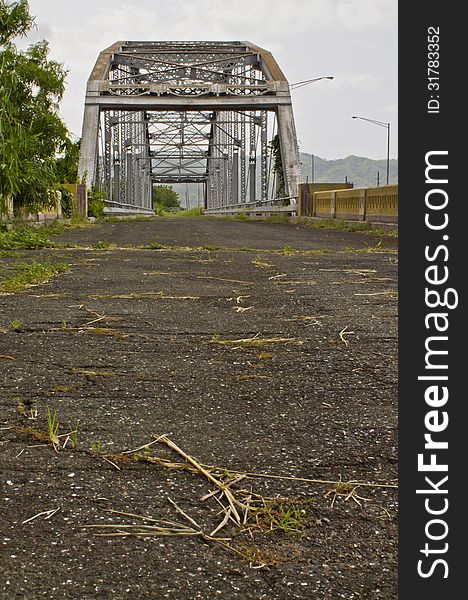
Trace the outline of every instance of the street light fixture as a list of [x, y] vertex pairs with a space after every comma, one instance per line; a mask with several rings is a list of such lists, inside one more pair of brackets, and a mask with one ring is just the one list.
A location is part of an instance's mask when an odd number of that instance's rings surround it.
[[334, 78], [333, 76], [322, 76], [324, 77], [313, 78], [313, 79], [297, 82], [290, 84], [290, 89], [292, 90], [297, 89], [304, 86], [314, 82], [326, 79], [331, 80], [335, 79]]
[[366, 118], [358, 116], [352, 116], [352, 119], [360, 119], [385, 128], [387, 129], [387, 148], [386, 171], [386, 184], [389, 185], [389, 165], [390, 143], [390, 122], [384, 122]]

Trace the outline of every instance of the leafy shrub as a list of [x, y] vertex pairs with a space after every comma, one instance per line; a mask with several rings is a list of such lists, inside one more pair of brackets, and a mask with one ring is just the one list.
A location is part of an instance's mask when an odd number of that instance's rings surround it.
[[94, 217], [98, 219], [104, 219], [104, 201], [105, 195], [96, 188], [92, 188], [88, 193], [88, 217]]
[[152, 187], [152, 196], [153, 206], [155, 210], [157, 206], [161, 207], [164, 209], [174, 208], [178, 209], [180, 207], [180, 203], [178, 194], [173, 190], [172, 186], [161, 185], [157, 185]]
[[60, 187], [58, 191], [61, 193], [61, 205], [62, 213], [63, 217], [68, 218], [72, 218], [74, 214], [75, 210], [73, 194], [65, 187]]
[[41, 248], [54, 247], [55, 245], [49, 238], [47, 232], [40, 230], [36, 230], [30, 227], [24, 226], [8, 230], [0, 231], [0, 250], [23, 249], [37, 249]]
[[[52, 277], [69, 269], [66, 263], [53, 263], [47, 262], [41, 263], [34, 260], [29, 263], [22, 263], [16, 264], [14, 268], [5, 273], [0, 271], [0, 290], [4, 292], [20, 291], [32, 285], [46, 282]], [[22, 326], [20, 322], [14, 321], [11, 325], [12, 329], [19, 330]]]
[[160, 216], [164, 216], [165, 212], [165, 211], [164, 207], [160, 204], [155, 203], [153, 206], [153, 209], [155, 213], [155, 215]]

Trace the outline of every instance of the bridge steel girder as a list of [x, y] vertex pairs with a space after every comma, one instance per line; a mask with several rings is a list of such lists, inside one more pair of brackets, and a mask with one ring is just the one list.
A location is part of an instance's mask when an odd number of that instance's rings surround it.
[[[289, 84], [271, 53], [249, 42], [130, 42], [118, 41], [100, 54], [88, 81], [85, 104], [79, 170], [79, 176], [106, 193], [107, 205], [114, 209], [120, 206], [123, 212], [152, 212], [151, 193], [153, 184], [168, 183], [203, 184], [205, 208], [212, 212], [229, 208], [241, 212], [244, 205], [275, 203], [279, 196], [294, 200], [299, 182], [299, 156]], [[273, 160], [270, 142], [276, 137], [282, 164]], [[283, 184], [281, 191], [277, 186], [281, 180]]]

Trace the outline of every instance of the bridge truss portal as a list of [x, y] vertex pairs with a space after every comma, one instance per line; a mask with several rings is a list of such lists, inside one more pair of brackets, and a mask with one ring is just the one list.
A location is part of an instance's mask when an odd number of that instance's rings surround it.
[[105, 193], [107, 206], [121, 211], [136, 212], [151, 212], [151, 185], [182, 183], [203, 185], [204, 207], [209, 212], [242, 211], [249, 207], [273, 204], [278, 197], [295, 198], [299, 179], [299, 156], [288, 82], [271, 54], [249, 42], [118, 42], [101, 53], [88, 82], [85, 106], [79, 170], [81, 177]]

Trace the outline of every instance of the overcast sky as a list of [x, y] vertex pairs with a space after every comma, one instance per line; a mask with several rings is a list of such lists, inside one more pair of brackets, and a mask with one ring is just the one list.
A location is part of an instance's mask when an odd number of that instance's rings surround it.
[[62, 106], [62, 116], [71, 132], [80, 137], [86, 82], [99, 52], [117, 40], [248, 40], [271, 51], [291, 83], [331, 74], [336, 79], [317, 82], [292, 92], [300, 150], [329, 159], [342, 158], [351, 154], [383, 159], [386, 155], [386, 129], [365, 122], [351, 119], [352, 114], [391, 123], [391, 157], [397, 157], [397, 0], [207, 0], [30, 0], [31, 13], [36, 16], [37, 29], [29, 37], [29, 42], [45, 38], [50, 42], [52, 58], [64, 63], [69, 72], [68, 83]]

